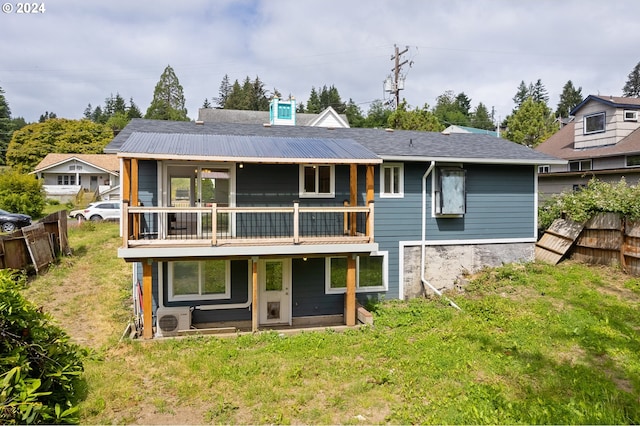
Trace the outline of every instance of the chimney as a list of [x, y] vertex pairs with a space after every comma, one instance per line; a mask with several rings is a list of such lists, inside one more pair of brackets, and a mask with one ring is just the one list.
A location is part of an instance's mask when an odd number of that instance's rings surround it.
[[278, 97], [274, 97], [271, 102], [269, 110], [270, 116], [270, 125], [283, 125], [296, 126], [296, 105], [294, 97], [287, 101], [280, 100]]

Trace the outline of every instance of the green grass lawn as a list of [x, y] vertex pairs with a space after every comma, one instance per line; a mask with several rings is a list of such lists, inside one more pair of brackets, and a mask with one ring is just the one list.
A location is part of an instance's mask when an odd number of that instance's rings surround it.
[[26, 295], [44, 306], [70, 334], [95, 352], [85, 363], [84, 390], [80, 403], [82, 424], [110, 423], [357, 424], [391, 423], [396, 424], [640, 424], [640, 281], [613, 268], [585, 266], [568, 261], [556, 267], [538, 264], [510, 265], [478, 274], [464, 292], [448, 294], [462, 308], [461, 312], [438, 300], [387, 301], [374, 308], [375, 326], [342, 332], [307, 332], [291, 336], [269, 333], [222, 338], [194, 337], [157, 341], [119, 341], [130, 311], [130, 266], [115, 257], [119, 242], [117, 223], [86, 223], [70, 228], [70, 242], [76, 253], [33, 282]]

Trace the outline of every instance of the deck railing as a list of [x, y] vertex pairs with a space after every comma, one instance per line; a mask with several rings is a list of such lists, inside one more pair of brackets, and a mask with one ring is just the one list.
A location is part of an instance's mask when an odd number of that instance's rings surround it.
[[302, 207], [295, 201], [292, 206], [278, 207], [219, 207], [215, 204], [205, 207], [160, 207], [130, 206], [125, 202], [123, 206], [123, 247], [129, 247], [152, 244], [178, 242], [210, 245], [215, 246], [225, 244], [258, 244], [281, 243], [297, 244], [315, 242], [351, 242], [360, 241], [373, 242], [373, 225], [374, 203], [364, 206]]

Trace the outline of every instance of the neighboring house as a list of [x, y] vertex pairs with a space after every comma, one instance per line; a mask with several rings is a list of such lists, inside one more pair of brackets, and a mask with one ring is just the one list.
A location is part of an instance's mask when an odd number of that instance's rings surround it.
[[497, 131], [492, 131], [488, 130], [456, 125], [451, 125], [441, 132], [444, 134], [459, 133], [485, 134], [496, 137], [501, 137]]
[[295, 100], [282, 100], [275, 98], [270, 105], [270, 111], [260, 111], [238, 110], [203, 108], [199, 109], [198, 121], [209, 123], [263, 124], [272, 123], [279, 125], [289, 125], [319, 127], [334, 128], [350, 128], [346, 114], [339, 114], [330, 106], [318, 114], [306, 113], [297, 113]]
[[56, 199], [62, 202], [74, 201], [80, 193], [93, 193], [103, 199], [119, 199], [119, 179], [120, 161], [114, 154], [66, 154], [50, 153], [38, 164], [32, 173], [39, 179], [44, 180], [43, 185], [47, 198]]
[[[135, 264], [134, 285], [140, 282], [143, 298], [144, 325], [152, 323], [152, 312], [163, 334], [173, 328], [234, 326], [256, 330], [262, 327], [356, 323], [356, 301], [410, 298], [453, 286], [458, 275], [489, 265], [533, 259], [537, 232], [537, 165], [562, 162], [518, 144], [486, 135], [348, 128], [334, 129], [297, 126], [175, 122], [133, 119], [105, 150], [118, 155], [122, 163], [123, 242], [117, 256]], [[152, 338], [151, 327], [146, 327], [143, 337]]]
[[547, 198], [552, 195], [572, 191], [584, 186], [594, 177], [605, 182], [614, 183], [624, 177], [628, 184], [637, 184], [640, 179], [640, 98], [632, 98], [590, 95], [570, 112], [574, 119], [547, 140], [534, 149], [539, 152], [567, 160], [568, 164], [544, 164], [539, 166], [539, 187], [541, 198]]

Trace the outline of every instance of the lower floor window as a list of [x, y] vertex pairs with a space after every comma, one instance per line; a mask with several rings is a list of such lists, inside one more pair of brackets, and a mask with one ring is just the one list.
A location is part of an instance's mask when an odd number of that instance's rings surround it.
[[76, 176], [74, 175], [58, 175], [57, 179], [58, 181], [58, 185], [76, 185]]
[[[356, 261], [356, 292], [381, 291], [387, 291], [387, 252], [369, 256], [357, 256]], [[347, 257], [332, 257], [326, 259], [325, 268], [325, 281], [327, 293], [343, 293], [346, 291], [347, 275]]]
[[207, 260], [205, 261], [183, 261], [171, 262], [168, 264], [169, 280], [169, 301], [188, 300], [225, 299], [230, 298], [230, 272], [229, 261], [223, 260]]

